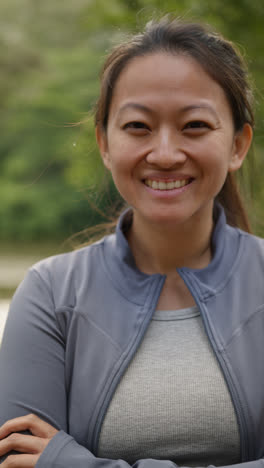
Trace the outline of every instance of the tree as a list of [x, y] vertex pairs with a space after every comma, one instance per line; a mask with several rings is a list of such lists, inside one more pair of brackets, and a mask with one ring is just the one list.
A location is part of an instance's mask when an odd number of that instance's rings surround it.
[[[104, 185], [105, 173], [95, 143], [92, 111], [98, 91], [98, 75], [107, 50], [129, 33], [141, 29], [150, 17], [172, 12], [187, 19], [206, 21], [236, 43], [248, 60], [257, 88], [261, 90], [264, 86], [263, 61], [262, 57], [264, 4], [262, 0], [185, 0], [153, 0], [77, 0], [64, 0], [63, 3], [50, 0], [3, 0], [0, 4], [0, 115], [1, 129], [0, 152], [0, 239], [28, 239], [64, 238], [88, 225], [98, 222], [99, 217], [92, 214], [90, 198], [106, 212], [107, 192], [100, 196], [100, 188]], [[261, 177], [263, 162], [261, 145], [263, 132], [264, 110], [262, 96], [256, 92], [258, 121], [256, 132], [256, 150], [257, 174], [254, 179], [254, 197], [257, 201], [255, 209], [257, 213], [262, 207], [264, 196]], [[110, 194], [110, 205], [117, 198], [108, 178], [106, 183]], [[83, 125], [74, 125], [83, 120]]]

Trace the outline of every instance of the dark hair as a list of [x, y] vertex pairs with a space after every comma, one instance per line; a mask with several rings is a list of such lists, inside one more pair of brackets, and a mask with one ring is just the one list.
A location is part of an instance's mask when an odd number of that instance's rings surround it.
[[[158, 52], [164, 52], [172, 54], [183, 54], [194, 58], [203, 68], [224, 90], [232, 112], [235, 132], [241, 130], [246, 122], [254, 127], [253, 100], [252, 92], [248, 80], [247, 68], [241, 56], [232, 43], [226, 40], [219, 34], [214, 32], [207, 26], [196, 23], [191, 23], [167, 16], [156, 22], [152, 21], [147, 24], [144, 32], [135, 35], [122, 44], [116, 47], [108, 57], [102, 70], [101, 79], [101, 93], [96, 107], [95, 124], [106, 132], [111, 101], [116, 83], [122, 71], [132, 59]], [[246, 231], [250, 231], [249, 221], [233, 174], [229, 173], [222, 189], [217, 198], [222, 204], [225, 210], [228, 222], [232, 225], [240, 227]]]

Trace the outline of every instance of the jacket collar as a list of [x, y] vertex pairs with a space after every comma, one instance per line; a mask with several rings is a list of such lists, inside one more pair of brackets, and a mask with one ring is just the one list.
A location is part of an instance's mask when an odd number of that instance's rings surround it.
[[[105, 261], [112, 279], [115, 284], [124, 296], [140, 304], [144, 302], [150, 287], [155, 283], [165, 282], [166, 275], [156, 274], [149, 275], [144, 273], [137, 268], [132, 252], [125, 236], [125, 233], [129, 226], [131, 218], [131, 209], [127, 209], [120, 217], [116, 229], [116, 233], [105, 238], [104, 245], [104, 251]], [[232, 271], [233, 266], [238, 255], [238, 251], [240, 246], [241, 232], [239, 229], [227, 225], [224, 210], [221, 205], [217, 204], [214, 211], [215, 226], [212, 236], [212, 250], [213, 254], [211, 262], [206, 268], [200, 269], [192, 269], [185, 267], [177, 269], [178, 272], [188, 276], [197, 282], [202, 295], [207, 294], [220, 288], [228, 279]]]
[[212, 249], [212, 260], [206, 268], [200, 269], [193, 269], [182, 267], [184, 268], [178, 269], [191, 277], [195, 278], [198, 282], [202, 293], [207, 293], [210, 291], [216, 293], [217, 290], [222, 289], [229, 279], [232, 274], [241, 250], [241, 241], [243, 237], [242, 231], [227, 224], [226, 220], [226, 216], [223, 208], [220, 204], [216, 204], [214, 210], [214, 219], [215, 223], [211, 241]]

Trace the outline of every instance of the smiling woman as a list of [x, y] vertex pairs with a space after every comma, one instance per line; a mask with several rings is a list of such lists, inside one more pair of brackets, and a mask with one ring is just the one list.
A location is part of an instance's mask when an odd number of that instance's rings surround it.
[[242, 165], [251, 144], [254, 123], [251, 93], [244, 64], [232, 44], [199, 24], [191, 24], [167, 17], [148, 24], [145, 31], [116, 48], [108, 58], [102, 72], [101, 90], [96, 113], [96, 136], [104, 164], [111, 173], [117, 188], [129, 207], [120, 217], [115, 233], [83, 249], [44, 260], [32, 267], [13, 298], [4, 334], [0, 357], [0, 459], [3, 467], [125, 468], [130, 465], [140, 468], [166, 468], [184, 466], [230, 466], [235, 464], [242, 468], [262, 468], [264, 456], [263, 432], [264, 386], [262, 349], [264, 337], [264, 241], [250, 234], [246, 215], [233, 175]]
[[[167, 226], [170, 233], [179, 234], [184, 223], [185, 237], [188, 228], [193, 232], [201, 226], [204, 234], [208, 228], [207, 239], [212, 227], [212, 216], [213, 200], [220, 191], [228, 173], [237, 170], [241, 165], [249, 147], [251, 139], [251, 128], [249, 124], [245, 124], [239, 133], [235, 132], [232, 113], [228, 100], [222, 87], [208, 75], [197, 61], [180, 53], [176, 55], [162, 52], [156, 52], [143, 57], [134, 58], [121, 73], [116, 83], [109, 111], [107, 130], [97, 130], [98, 141], [104, 162], [112, 174], [116, 186], [123, 197], [133, 208], [133, 229], [136, 233], [142, 226], [153, 232], [153, 223], [162, 223], [162, 232]], [[139, 232], [143, 239], [150, 239], [150, 232]], [[171, 189], [165, 184], [174, 184]]]

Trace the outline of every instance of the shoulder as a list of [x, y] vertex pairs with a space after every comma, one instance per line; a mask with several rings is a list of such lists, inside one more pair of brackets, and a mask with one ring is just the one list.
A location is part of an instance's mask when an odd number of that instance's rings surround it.
[[244, 248], [248, 248], [251, 249], [251, 253], [253, 254], [255, 253], [264, 255], [264, 238], [262, 238], [256, 235], [248, 233], [239, 229], [238, 230], [239, 234], [240, 234], [243, 245]]
[[100, 241], [73, 251], [52, 256], [39, 261], [32, 266], [31, 270], [36, 272], [39, 275], [45, 279], [49, 275], [53, 280], [57, 276], [63, 275], [65, 280], [65, 275], [76, 273], [84, 268], [91, 263], [94, 257], [99, 255], [106, 239], [104, 238], [100, 240]]
[[99, 241], [90, 245], [74, 251], [46, 258], [33, 265], [29, 270], [25, 280], [31, 291], [34, 287], [35, 294], [39, 293], [46, 296], [52, 297], [55, 308], [63, 306], [74, 305], [77, 297], [84, 294], [84, 292], [91, 288], [94, 283], [103, 281], [105, 268], [104, 253], [105, 244], [108, 236]]
[[240, 238], [238, 256], [238, 263], [241, 268], [244, 267], [245, 271], [249, 273], [259, 274], [263, 275], [264, 271], [264, 239], [258, 236], [246, 232], [238, 229], [239, 237]]

